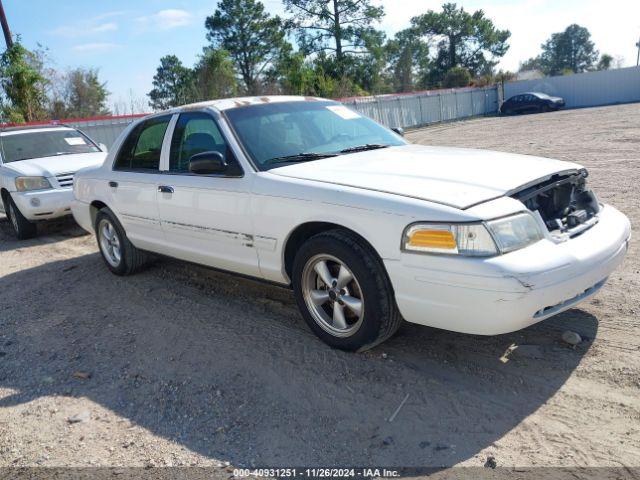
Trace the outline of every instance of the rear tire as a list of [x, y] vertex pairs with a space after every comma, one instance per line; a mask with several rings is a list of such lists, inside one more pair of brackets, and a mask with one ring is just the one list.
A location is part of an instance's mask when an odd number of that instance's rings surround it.
[[353, 234], [340, 230], [332, 230], [313, 236], [299, 250], [294, 261], [292, 278], [296, 302], [307, 324], [319, 338], [332, 347], [349, 351], [363, 351], [371, 348], [391, 337], [401, 325], [402, 319], [396, 304], [393, 290], [383, 265], [370, 246]]
[[130, 275], [135, 273], [145, 266], [149, 259], [149, 254], [135, 247], [128, 239], [122, 226], [114, 214], [110, 209], [105, 207], [97, 213], [95, 223], [95, 228], [96, 236], [101, 255], [107, 267], [112, 273], [122, 276]]
[[35, 237], [37, 234], [37, 227], [35, 223], [31, 222], [24, 217], [13, 200], [10, 195], [7, 195], [5, 203], [5, 210], [15, 235], [18, 239], [23, 240]]

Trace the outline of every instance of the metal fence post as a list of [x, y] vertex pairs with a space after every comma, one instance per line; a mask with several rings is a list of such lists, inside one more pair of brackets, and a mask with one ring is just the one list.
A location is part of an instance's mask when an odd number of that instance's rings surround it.
[[457, 92], [455, 89], [453, 93], [454, 93], [455, 109], [455, 116], [454, 116], [456, 119], [459, 118], [458, 99]]
[[474, 94], [476, 92], [472, 91], [470, 92], [471, 98], [471, 116], [474, 116], [475, 114]]

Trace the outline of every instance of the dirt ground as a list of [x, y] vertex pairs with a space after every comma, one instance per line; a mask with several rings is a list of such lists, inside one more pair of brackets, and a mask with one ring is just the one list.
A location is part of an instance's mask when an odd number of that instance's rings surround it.
[[[483, 466], [491, 456], [499, 466], [640, 466], [640, 267], [638, 234], [634, 238], [626, 262], [594, 299], [557, 317], [513, 334], [491, 337], [465, 335], [405, 324], [395, 338], [367, 353], [355, 355], [329, 349], [312, 335], [298, 314], [290, 291], [164, 259], [137, 276], [119, 279], [108, 272], [98, 255], [95, 240], [69, 221], [48, 225], [37, 239], [18, 243], [10, 236], [8, 220], [0, 216], [0, 466], [367, 466]], [[636, 226], [640, 223], [640, 104], [516, 117], [478, 119], [412, 131], [407, 137], [418, 143], [485, 148], [566, 159], [584, 164], [591, 171], [590, 181], [601, 199], [624, 211]], [[566, 328], [578, 332], [584, 340], [573, 350], [559, 339]], [[536, 346], [504, 363], [499, 359], [511, 344]], [[392, 422], [388, 420], [408, 394], [408, 399]]]

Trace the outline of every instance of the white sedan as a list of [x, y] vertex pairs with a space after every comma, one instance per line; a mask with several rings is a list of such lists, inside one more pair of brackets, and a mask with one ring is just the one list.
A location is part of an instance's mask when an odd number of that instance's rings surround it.
[[106, 156], [106, 148], [102, 145], [98, 145], [80, 131], [69, 127], [56, 125], [57, 126], [12, 127], [0, 131], [0, 211], [6, 213], [15, 234], [20, 240], [35, 236], [37, 232], [36, 222], [52, 219], [71, 214], [70, 205], [73, 198], [73, 178], [77, 170], [102, 164]]
[[329, 345], [346, 350], [363, 350], [390, 338], [403, 320], [460, 332], [489, 335], [518, 330], [574, 306], [595, 293], [624, 258], [631, 232], [628, 219], [612, 206], [601, 204], [587, 185], [587, 171], [579, 165], [555, 160], [495, 152], [410, 145], [399, 135], [334, 101], [296, 97], [262, 97], [221, 100], [192, 105], [149, 116], [130, 126], [117, 141], [103, 166], [78, 173], [74, 187], [73, 213], [80, 226], [95, 233], [106, 266], [115, 274], [127, 276], [140, 268], [152, 252], [293, 287], [297, 303], [310, 328]]

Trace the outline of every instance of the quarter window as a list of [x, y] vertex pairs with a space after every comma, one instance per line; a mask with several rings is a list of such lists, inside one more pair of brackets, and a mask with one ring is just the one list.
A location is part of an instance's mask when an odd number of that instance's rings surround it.
[[123, 144], [119, 152], [113, 169], [122, 170], [141, 170], [158, 171], [161, 153], [164, 136], [170, 120], [171, 116], [163, 116], [161, 117], [155, 117], [141, 123], [132, 131]]
[[237, 175], [243, 173], [235, 160], [216, 122], [210, 115], [203, 112], [182, 113], [176, 124], [171, 144], [169, 160], [169, 172], [184, 173], [189, 172], [189, 160], [195, 155], [205, 152], [215, 151], [221, 153], [228, 165], [227, 175]]

